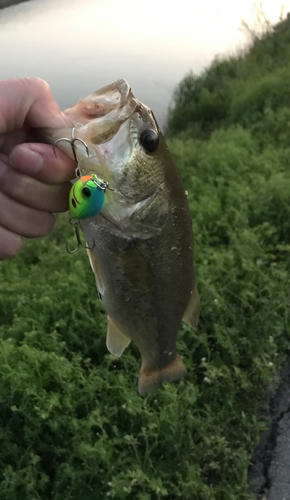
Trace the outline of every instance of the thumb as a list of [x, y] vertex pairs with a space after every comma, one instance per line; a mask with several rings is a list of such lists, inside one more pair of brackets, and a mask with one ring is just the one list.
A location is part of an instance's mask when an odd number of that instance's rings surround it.
[[7, 133], [20, 128], [25, 124], [32, 128], [49, 127], [55, 127], [72, 126], [71, 120], [62, 113], [56, 103], [51, 93], [49, 85], [42, 79], [34, 77], [23, 78], [0, 81], [0, 134]]

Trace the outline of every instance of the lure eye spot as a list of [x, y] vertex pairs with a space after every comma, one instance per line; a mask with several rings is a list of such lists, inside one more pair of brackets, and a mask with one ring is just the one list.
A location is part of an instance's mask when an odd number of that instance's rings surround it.
[[73, 197], [71, 200], [71, 202], [74, 208], [76, 208], [76, 203]]
[[91, 190], [87, 187], [85, 187], [82, 189], [82, 193], [84, 197], [89, 198], [91, 195]]

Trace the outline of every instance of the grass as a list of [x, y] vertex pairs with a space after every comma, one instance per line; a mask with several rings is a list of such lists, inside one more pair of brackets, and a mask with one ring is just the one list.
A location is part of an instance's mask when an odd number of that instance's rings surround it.
[[[289, 348], [290, 188], [288, 133], [290, 112], [283, 88], [289, 68], [281, 68], [289, 51], [288, 30], [277, 29], [257, 41], [245, 56], [216, 62], [200, 77], [188, 76], [180, 85], [168, 125], [169, 147], [181, 173], [188, 196], [194, 232], [196, 277], [201, 297], [201, 316], [198, 332], [182, 324], [178, 338], [178, 348], [189, 372], [182, 381], [166, 385], [155, 394], [141, 399], [135, 391], [141, 356], [132, 344], [120, 359], [113, 358], [105, 348], [106, 315], [98, 300], [93, 276], [84, 250], [69, 256], [65, 249], [66, 240], [74, 244], [72, 231], [65, 216], [59, 218], [55, 229], [50, 236], [37, 241], [27, 240], [19, 256], [0, 264], [0, 497], [4, 500], [51, 500], [94, 500], [98, 498], [138, 500], [248, 500], [247, 471], [252, 449], [265, 425], [262, 418], [269, 383], [275, 380]], [[236, 95], [232, 90], [243, 87], [244, 91]]]

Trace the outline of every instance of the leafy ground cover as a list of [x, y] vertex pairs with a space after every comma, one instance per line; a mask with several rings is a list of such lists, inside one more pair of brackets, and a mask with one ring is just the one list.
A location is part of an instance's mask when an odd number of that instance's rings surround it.
[[132, 344], [118, 361], [108, 353], [105, 346], [106, 315], [97, 298], [93, 276], [84, 251], [71, 256], [65, 252], [65, 241], [75, 243], [66, 216], [59, 218], [56, 228], [50, 236], [37, 241], [26, 241], [24, 249], [16, 258], [0, 263], [0, 498], [4, 500], [94, 500], [100, 498], [138, 500], [248, 500], [247, 473], [252, 448], [266, 424], [262, 417], [269, 383], [274, 380], [289, 347], [290, 181], [288, 136], [290, 112], [285, 84], [289, 70], [284, 64], [290, 47], [284, 21], [263, 39], [257, 40], [247, 55], [213, 63], [201, 77], [188, 76], [180, 85], [168, 124], [169, 146], [187, 188], [195, 239], [195, 257], [196, 277], [201, 297], [201, 319], [197, 332], [183, 325], [179, 331], [178, 349], [188, 369], [188, 375], [179, 383], [166, 385], [155, 394], [141, 398], [135, 393], [140, 356]]

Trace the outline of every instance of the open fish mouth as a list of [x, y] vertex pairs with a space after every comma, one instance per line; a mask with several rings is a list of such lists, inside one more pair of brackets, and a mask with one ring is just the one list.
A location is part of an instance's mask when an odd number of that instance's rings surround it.
[[[84, 98], [79, 99], [76, 104], [66, 110], [65, 114], [69, 116], [75, 124], [74, 131], [76, 140], [74, 144], [75, 152], [78, 159], [78, 165], [81, 175], [95, 174], [106, 182], [113, 183], [112, 187], [117, 189], [113, 173], [129, 161], [134, 150], [140, 148], [139, 137], [149, 124], [151, 129], [158, 135], [159, 129], [151, 110], [135, 98], [127, 81], [121, 79], [95, 92]], [[57, 146], [67, 154], [73, 158], [70, 141], [71, 129], [42, 129], [42, 135], [51, 143], [58, 142]], [[67, 141], [56, 141], [60, 136]], [[89, 158], [86, 156], [89, 150]], [[130, 197], [129, 192], [125, 195]]]
[[121, 124], [129, 118], [135, 111], [138, 105], [138, 102], [132, 93], [129, 85], [127, 81], [121, 79], [91, 94], [85, 98], [80, 99], [75, 105], [66, 110], [66, 114], [74, 119], [76, 116], [83, 126], [89, 122], [94, 122], [91, 132], [91, 142], [94, 144], [102, 144], [108, 141], [115, 135]]

